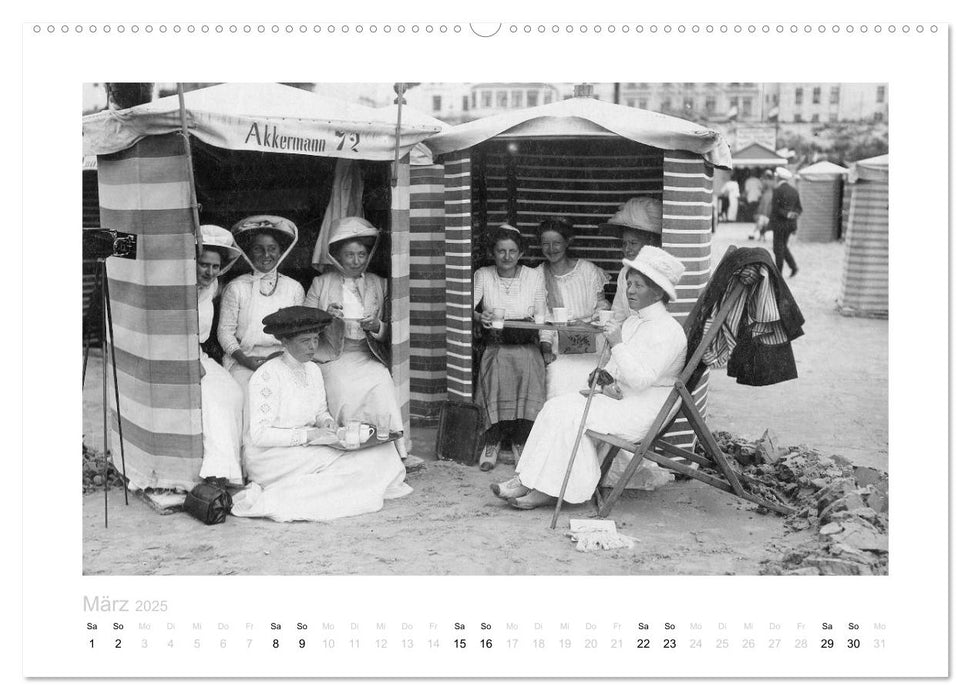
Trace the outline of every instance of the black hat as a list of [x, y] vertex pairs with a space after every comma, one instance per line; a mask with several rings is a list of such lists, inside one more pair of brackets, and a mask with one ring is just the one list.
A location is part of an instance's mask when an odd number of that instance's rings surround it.
[[263, 318], [264, 332], [269, 335], [279, 338], [296, 335], [307, 332], [318, 332], [324, 329], [333, 319], [332, 315], [320, 309], [302, 306], [290, 306], [279, 310]]

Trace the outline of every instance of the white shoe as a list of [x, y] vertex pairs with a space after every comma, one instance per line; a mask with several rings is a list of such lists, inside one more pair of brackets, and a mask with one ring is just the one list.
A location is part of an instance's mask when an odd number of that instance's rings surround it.
[[518, 497], [526, 495], [530, 490], [521, 483], [517, 474], [513, 477], [505, 482], [491, 484], [490, 487], [493, 493], [499, 498], [504, 500]]

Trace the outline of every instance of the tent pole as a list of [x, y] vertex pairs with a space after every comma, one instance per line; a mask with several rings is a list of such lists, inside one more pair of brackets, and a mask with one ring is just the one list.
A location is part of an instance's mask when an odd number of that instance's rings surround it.
[[108, 455], [109, 451], [108, 430], [107, 381], [107, 353], [106, 328], [107, 318], [105, 311], [107, 300], [104, 291], [107, 285], [107, 281], [104, 277], [105, 271], [105, 265], [103, 260], [98, 263], [101, 276], [101, 291], [102, 317], [99, 326], [99, 330], [102, 358], [102, 398], [103, 420], [104, 464], [103, 476], [104, 488], [104, 516], [105, 528], [108, 528], [108, 492], [109, 488], [108, 477]]
[[120, 404], [116, 358], [112, 316], [111, 311], [111, 301], [107, 275], [106, 262], [102, 260], [102, 277], [104, 284], [104, 293], [106, 316], [106, 322], [108, 334], [108, 344], [111, 349], [111, 357], [114, 393], [116, 404], [117, 423], [119, 435], [119, 443], [122, 473], [124, 483], [123, 487], [125, 506], [129, 505], [128, 496], [127, 476], [122, 423]]
[[194, 232], [197, 248], [197, 255], [201, 255], [202, 249], [202, 241], [194, 176], [194, 172], [184, 96], [183, 84], [179, 81], [177, 88], [179, 103], [179, 112], [181, 128], [181, 134], [183, 139], [188, 168], [187, 179], [189, 186], [190, 207], [192, 214]]
[[395, 142], [394, 159], [392, 163], [391, 186], [393, 188], [397, 186], [398, 176], [398, 162], [400, 151], [401, 129], [405, 86], [401, 83], [395, 83], [394, 88], [396, 93], [397, 115], [395, 135]]

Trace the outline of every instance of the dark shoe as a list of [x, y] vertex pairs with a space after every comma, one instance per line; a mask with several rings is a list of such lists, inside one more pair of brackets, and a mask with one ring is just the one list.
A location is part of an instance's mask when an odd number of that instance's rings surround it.
[[508, 499], [507, 502], [513, 507], [522, 510], [528, 510], [546, 506], [553, 505], [557, 499], [549, 495], [533, 489], [529, 491], [526, 495], [516, 498]]
[[480, 470], [485, 471], [490, 471], [495, 468], [500, 446], [499, 443], [493, 443], [485, 445], [480, 456], [479, 465]]
[[405, 467], [406, 473], [412, 473], [421, 470], [425, 464], [424, 460], [414, 455], [408, 455], [402, 459], [403, 466]]
[[511, 446], [511, 450], [514, 458], [514, 463], [518, 465], [522, 453], [523, 445], [513, 442]]
[[798, 272], [798, 268], [795, 268], [791, 270], [789, 278], [795, 277]]
[[499, 498], [505, 500], [521, 497], [529, 493], [529, 489], [521, 484], [518, 475], [504, 482], [490, 484], [491, 491]]

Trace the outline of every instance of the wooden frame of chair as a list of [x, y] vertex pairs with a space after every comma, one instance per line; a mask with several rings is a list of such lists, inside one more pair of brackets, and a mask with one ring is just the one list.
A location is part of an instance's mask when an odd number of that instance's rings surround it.
[[[746, 476], [737, 474], [730, 466], [695, 403], [688, 385], [703, 356], [721, 329], [728, 315], [745, 291], [740, 284], [724, 300], [707, 331], [687, 362], [652, 425], [639, 443], [633, 443], [611, 435], [589, 430], [585, 433], [592, 438], [607, 443], [610, 447], [601, 464], [601, 481], [594, 493], [599, 517], [607, 517], [643, 459], [647, 459], [675, 472], [702, 482], [773, 511], [785, 515], [793, 513], [793, 509], [746, 492], [739, 480], [749, 481]], [[661, 438], [679, 414], [683, 414], [711, 459], [672, 445]], [[605, 500], [601, 493], [605, 479], [615, 457], [621, 449], [632, 453], [632, 460]], [[689, 334], [699, 320], [702, 300], [707, 296], [703, 293], [686, 320], [685, 327]], [[722, 473], [722, 479], [676, 461], [671, 457], [678, 457], [700, 466], [715, 467]]]

